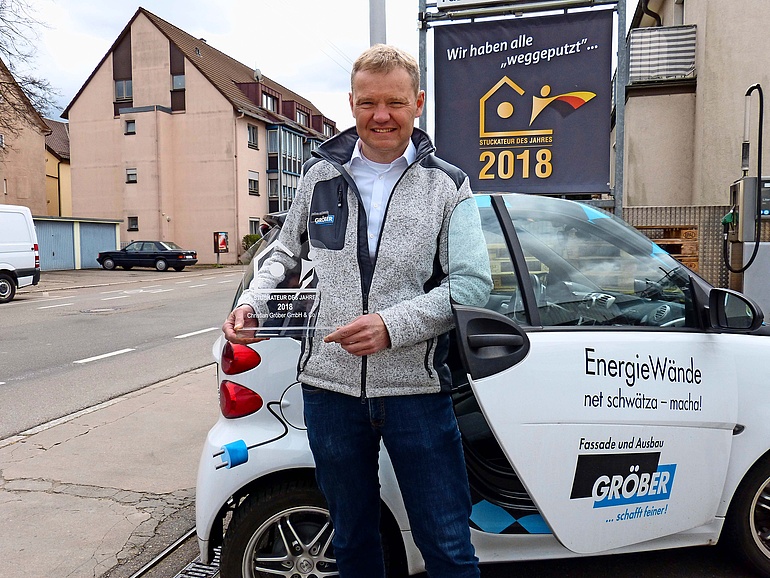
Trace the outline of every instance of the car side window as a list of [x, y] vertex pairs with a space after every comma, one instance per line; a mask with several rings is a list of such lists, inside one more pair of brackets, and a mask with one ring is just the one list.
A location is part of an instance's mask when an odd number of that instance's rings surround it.
[[139, 250], [139, 244], [137, 243], [131, 243], [124, 248], [128, 252], [135, 252]]
[[681, 266], [651, 243], [609, 219], [567, 219], [562, 215], [546, 216], [537, 220], [513, 214], [515, 227], [525, 255], [530, 279], [534, 287], [543, 326], [595, 325], [620, 326], [695, 327], [696, 323], [689, 287], [689, 277]]
[[[462, 263], [468, 261], [467, 256], [471, 245], [478, 244], [480, 251], [473, 259], [480, 271], [483, 265], [487, 283], [483, 302], [472, 302], [454, 276], [450, 274], [450, 289], [453, 300], [461, 305], [482, 306], [487, 309], [506, 315], [519, 322], [526, 322], [518, 281], [509, 249], [506, 244], [502, 229], [487, 197], [478, 197], [464, 201], [456, 208], [450, 226], [449, 258], [451, 274], [459, 271]], [[469, 235], [468, 214], [478, 215], [480, 223], [481, 235]], [[479, 204], [477, 210], [470, 211], [471, 204]], [[475, 234], [478, 226], [474, 225]]]

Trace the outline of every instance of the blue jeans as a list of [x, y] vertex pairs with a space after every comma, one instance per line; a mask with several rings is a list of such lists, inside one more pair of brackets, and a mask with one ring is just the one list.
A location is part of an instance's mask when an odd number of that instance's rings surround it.
[[392, 462], [406, 508], [414, 539], [425, 561], [428, 575], [435, 578], [475, 578], [479, 576], [478, 563], [470, 538], [469, 522], [471, 503], [460, 436], [449, 395], [444, 393], [365, 399], [349, 396], [303, 385], [304, 410], [310, 445], [316, 464], [316, 478], [329, 506], [335, 532], [333, 544], [341, 578], [384, 578], [385, 574], [379, 525], [380, 515], [380, 493], [378, 473], [378, 456], [381, 438]]

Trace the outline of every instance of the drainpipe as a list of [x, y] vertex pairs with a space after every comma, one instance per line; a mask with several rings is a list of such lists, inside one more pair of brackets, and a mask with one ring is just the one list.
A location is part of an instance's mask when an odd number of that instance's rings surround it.
[[653, 18], [656, 22], [655, 26], [657, 27], [662, 26], [662, 19], [660, 15], [650, 9], [648, 5], [649, 0], [642, 0], [642, 9], [643, 13]]

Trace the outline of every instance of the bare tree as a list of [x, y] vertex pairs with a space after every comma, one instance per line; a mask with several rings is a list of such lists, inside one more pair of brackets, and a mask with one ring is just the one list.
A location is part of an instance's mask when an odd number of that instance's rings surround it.
[[29, 0], [0, 0], [0, 132], [13, 135], [18, 133], [21, 126], [38, 124], [38, 114], [42, 116], [53, 110], [57, 93], [48, 81], [34, 75], [35, 44], [39, 37], [38, 29], [45, 25], [35, 17], [35, 12]]

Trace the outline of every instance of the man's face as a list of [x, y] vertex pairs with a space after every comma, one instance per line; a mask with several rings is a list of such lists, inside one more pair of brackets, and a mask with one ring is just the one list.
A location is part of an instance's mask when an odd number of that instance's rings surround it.
[[390, 163], [401, 155], [406, 149], [414, 127], [414, 119], [421, 115], [424, 103], [424, 91], [415, 94], [409, 73], [402, 68], [397, 68], [387, 73], [360, 71], [353, 77], [350, 103], [358, 134], [362, 142], [362, 151], [365, 157], [375, 162]]

